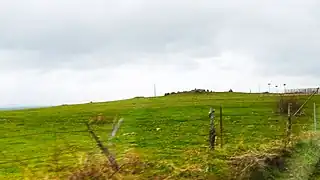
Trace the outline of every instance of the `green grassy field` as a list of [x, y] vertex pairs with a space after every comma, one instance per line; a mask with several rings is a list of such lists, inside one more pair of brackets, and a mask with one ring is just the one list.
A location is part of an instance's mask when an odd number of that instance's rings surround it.
[[[212, 177], [226, 177], [230, 172], [228, 161], [230, 157], [243, 154], [252, 151], [265, 151], [271, 148], [282, 146], [287, 118], [274, 112], [278, 97], [274, 95], [260, 94], [226, 93], [212, 93], [208, 94], [184, 94], [153, 98], [137, 98], [128, 100], [100, 103], [95, 103], [76, 105], [68, 105], [49, 108], [11, 111], [0, 111], [0, 179], [18, 179], [26, 174], [26, 169], [35, 173], [33, 176], [47, 174], [67, 173], [79, 163], [79, 157], [84, 153], [98, 153], [99, 151], [86, 129], [84, 123], [101, 113], [105, 118], [106, 124], [94, 125], [94, 129], [106, 145], [112, 129], [111, 125], [115, 116], [125, 118], [117, 135], [112, 141], [111, 149], [121, 163], [122, 157], [128, 152], [133, 151], [140, 156], [143, 161], [149, 163], [150, 167], [146, 168], [144, 172], [137, 175], [141, 178], [162, 177], [198, 179]], [[219, 105], [223, 105], [223, 147], [220, 149], [220, 138], [216, 139], [218, 144], [214, 151], [210, 152], [208, 148], [208, 141], [209, 121], [208, 112], [211, 106], [216, 109], [216, 127], [219, 127]], [[312, 104], [308, 103], [306, 107], [307, 116], [299, 118], [294, 122], [293, 131], [297, 133], [308, 129], [312, 124]], [[312, 101], [320, 102], [320, 96], [315, 96]]]

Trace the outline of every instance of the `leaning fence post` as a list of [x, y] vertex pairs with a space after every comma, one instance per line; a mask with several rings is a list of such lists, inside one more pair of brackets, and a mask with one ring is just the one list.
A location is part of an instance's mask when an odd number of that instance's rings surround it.
[[94, 139], [95, 140], [97, 145], [104, 155], [106, 156], [110, 163], [112, 168], [114, 171], [118, 171], [120, 167], [119, 166], [115, 158], [109, 151], [108, 148], [103, 145], [99, 138], [94, 132], [91, 128], [89, 124], [87, 122], [86, 124], [88, 131], [90, 134]]
[[222, 125], [223, 121], [222, 123], [223, 116], [222, 111], [222, 105], [220, 105], [220, 139], [221, 143], [220, 141], [220, 147], [223, 148], [223, 123]]
[[210, 122], [209, 140], [210, 148], [211, 149], [213, 150], [215, 145], [216, 132], [214, 126], [214, 111], [215, 113], [214, 109], [210, 108], [209, 114]]

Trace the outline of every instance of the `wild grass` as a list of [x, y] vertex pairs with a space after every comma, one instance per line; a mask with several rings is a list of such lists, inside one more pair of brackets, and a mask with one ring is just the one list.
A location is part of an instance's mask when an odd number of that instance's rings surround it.
[[[274, 110], [278, 102], [278, 96], [270, 94], [216, 93], [208, 93], [204, 94], [184, 94], [153, 98], [136, 98], [128, 100], [98, 103], [92, 103], [77, 105], [69, 105], [47, 108], [11, 111], [0, 111], [0, 179], [16, 179], [30, 173], [55, 177], [65, 177], [79, 170], [79, 159], [82, 154], [100, 154], [99, 150], [86, 129], [85, 122], [91, 121], [98, 122], [92, 127], [106, 146], [107, 145], [117, 158], [119, 162], [123, 162], [127, 151], [133, 149], [145, 165], [143, 170], [133, 173], [124, 173], [128, 176], [139, 177], [138, 179], [156, 178], [161, 179], [201, 179], [212, 178], [219, 179], [230, 176], [230, 157], [238, 156], [251, 152], [262, 152], [271, 148], [282, 146], [285, 133], [286, 117], [278, 114]], [[223, 148], [218, 147], [221, 139], [217, 139], [217, 147], [213, 153], [209, 149], [208, 141], [209, 123], [208, 112], [211, 106], [217, 110], [215, 123], [219, 137], [221, 133], [218, 127], [219, 116], [218, 109], [221, 104], [223, 108]], [[294, 119], [293, 132], [297, 134], [309, 128], [312, 121], [310, 117], [312, 113], [312, 103], [306, 106], [306, 116]], [[115, 116], [125, 118], [115, 138], [109, 142], [109, 138], [112, 128], [113, 121]], [[315, 96], [313, 100], [320, 103], [320, 96]]]

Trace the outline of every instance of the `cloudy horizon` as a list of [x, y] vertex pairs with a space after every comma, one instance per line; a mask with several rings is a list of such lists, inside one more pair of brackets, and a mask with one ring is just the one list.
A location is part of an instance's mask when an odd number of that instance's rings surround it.
[[[67, 1], [31, 0], [27, 1], [17, 0], [6, 1], [0, 0], [0, 73], [1, 91], [0, 106], [15, 105], [53, 105], [73, 103], [83, 103], [93, 101], [105, 101], [153, 95], [153, 84], [157, 85], [157, 94], [162, 95], [167, 92], [200, 88], [226, 92], [230, 88], [236, 91], [249, 92], [267, 91], [269, 82], [280, 86], [286, 83], [288, 88], [318, 87], [320, 60], [320, 52], [316, 49], [320, 44], [320, 14], [318, 10], [320, 2], [313, 0], [300, 1], [296, 0], [275, 1], [233, 0], [220, 1], [216, 0], [183, 1], [173, 0], [154, 1], [140, 0], [71, 0]], [[273, 86], [272, 91], [278, 91]]]

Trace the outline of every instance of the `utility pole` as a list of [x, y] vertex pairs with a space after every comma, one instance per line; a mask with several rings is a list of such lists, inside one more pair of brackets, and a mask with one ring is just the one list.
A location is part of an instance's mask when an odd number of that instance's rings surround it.
[[156, 97], [156, 84], [154, 84], [154, 97]]
[[271, 93], [270, 90], [271, 83], [268, 83], [269, 91], [269, 93]]

